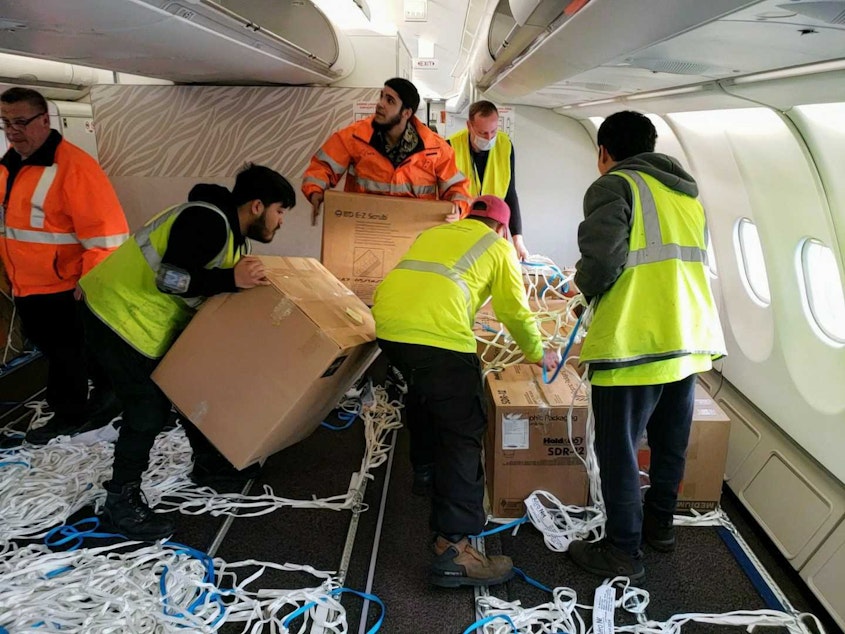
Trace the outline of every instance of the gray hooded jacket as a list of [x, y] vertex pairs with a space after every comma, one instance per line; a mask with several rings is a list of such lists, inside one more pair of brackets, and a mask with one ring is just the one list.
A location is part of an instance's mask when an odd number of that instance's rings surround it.
[[643, 172], [655, 178], [668, 187], [684, 194], [694, 197], [698, 197], [698, 187], [692, 176], [686, 172], [674, 157], [658, 153], [641, 153], [619, 162], [590, 186], [584, 197], [584, 219], [578, 228], [578, 241], [581, 257], [576, 266], [575, 284], [588, 299], [607, 291], [622, 273], [628, 256], [633, 199], [629, 183], [623, 177], [613, 175], [617, 170], [631, 170]]

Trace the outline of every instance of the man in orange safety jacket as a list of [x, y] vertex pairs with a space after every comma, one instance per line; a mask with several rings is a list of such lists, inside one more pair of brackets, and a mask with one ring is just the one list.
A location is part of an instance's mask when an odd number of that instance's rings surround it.
[[444, 200], [454, 203], [453, 211], [445, 219], [456, 222], [469, 208], [468, 179], [457, 168], [453, 149], [444, 139], [433, 132], [415, 116], [420, 100], [416, 87], [404, 78], [393, 78], [385, 81], [374, 116], [357, 122], [332, 134], [312, 158], [303, 176], [302, 192], [312, 204], [314, 225], [319, 215], [325, 190], [336, 185], [346, 172], [345, 191], [361, 193]]
[[0, 94], [0, 124], [11, 147], [0, 161], [0, 256], [9, 279], [24, 333], [42, 352], [48, 360], [47, 400], [54, 414], [47, 424], [27, 432], [26, 441], [42, 445], [57, 436], [81, 431], [84, 425], [93, 427], [107, 423], [120, 412], [120, 406], [112, 393], [106, 376], [95, 375], [95, 395], [87, 404], [89, 367], [86, 358], [77, 284], [80, 277], [104, 259], [128, 237], [128, 227], [123, 211], [109, 180], [93, 158], [51, 129], [47, 103], [42, 94], [30, 89], [15, 86]]

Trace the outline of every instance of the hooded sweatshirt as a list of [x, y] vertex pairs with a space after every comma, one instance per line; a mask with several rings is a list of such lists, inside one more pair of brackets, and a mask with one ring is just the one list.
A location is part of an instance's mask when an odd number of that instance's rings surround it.
[[230, 191], [222, 186], [210, 184], [198, 184], [192, 188], [188, 198], [189, 202], [200, 201], [209, 203], [219, 208], [226, 215], [227, 223], [214, 210], [200, 206], [185, 208], [171, 226], [167, 248], [161, 262], [183, 269], [190, 274], [190, 282], [187, 290], [181, 295], [187, 297], [209, 297], [222, 292], [236, 292], [234, 269], [204, 268], [225, 247], [230, 230], [234, 235], [234, 245], [236, 249], [247, 241], [241, 232], [236, 205]]
[[590, 186], [584, 197], [584, 220], [578, 228], [578, 241], [581, 257], [576, 266], [575, 284], [588, 299], [606, 292], [622, 273], [628, 256], [633, 197], [629, 183], [623, 177], [613, 174], [620, 170], [631, 170], [645, 173], [653, 177], [669, 188], [692, 197], [698, 197], [698, 187], [692, 176], [684, 170], [676, 159], [668, 155], [656, 153], [641, 153], [619, 162]]

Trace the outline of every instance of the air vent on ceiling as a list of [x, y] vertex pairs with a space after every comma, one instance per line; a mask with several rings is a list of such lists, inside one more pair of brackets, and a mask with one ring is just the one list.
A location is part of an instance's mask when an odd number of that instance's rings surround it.
[[831, 24], [841, 25], [845, 25], [845, 1], [839, 0], [828, 0], [824, 1], [805, 2], [801, 3], [797, 2], [783, 5], [779, 5], [779, 8], [786, 9], [793, 11], [805, 16]]
[[720, 74], [725, 72], [724, 70], [714, 66], [695, 62], [668, 59], [641, 58], [630, 60], [631, 66], [642, 68], [655, 72], [661, 72], [682, 75], [699, 75]]
[[592, 82], [565, 82], [566, 86], [570, 88], [580, 88], [591, 91], [602, 92], [615, 92], [621, 90], [621, 86], [604, 83]]

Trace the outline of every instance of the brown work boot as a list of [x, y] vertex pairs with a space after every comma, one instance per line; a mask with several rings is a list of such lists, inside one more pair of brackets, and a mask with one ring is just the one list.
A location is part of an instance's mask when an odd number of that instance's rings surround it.
[[511, 579], [513, 575], [513, 562], [509, 556], [485, 556], [472, 547], [466, 537], [454, 544], [441, 536], [437, 536], [434, 545], [435, 559], [431, 567], [431, 584], [442, 587], [455, 588], [463, 585], [474, 586], [485, 586], [501, 584]]

